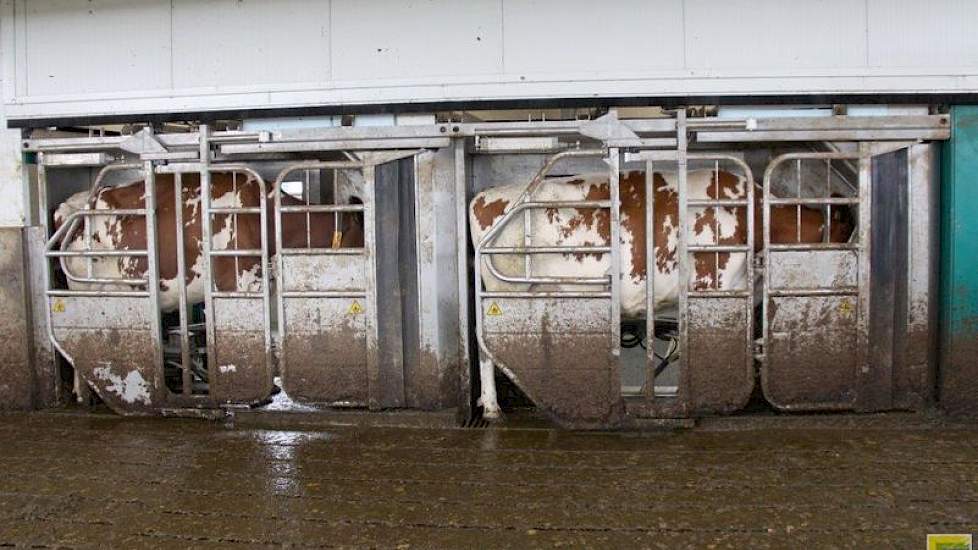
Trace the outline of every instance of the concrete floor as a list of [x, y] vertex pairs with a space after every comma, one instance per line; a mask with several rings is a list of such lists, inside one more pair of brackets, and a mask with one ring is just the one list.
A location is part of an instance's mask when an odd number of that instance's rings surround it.
[[140, 420], [98, 415], [39, 413], [0, 415], [0, 546], [136, 547], [479, 547], [820, 548], [825, 547], [924, 548], [926, 533], [978, 531], [978, 423], [952, 425], [937, 419], [910, 415], [728, 418], [707, 422], [692, 430], [635, 434], [571, 433], [542, 429], [453, 429], [444, 418], [407, 422], [415, 427], [369, 426], [357, 414], [318, 420], [313, 417], [241, 417], [235, 424], [179, 419]]

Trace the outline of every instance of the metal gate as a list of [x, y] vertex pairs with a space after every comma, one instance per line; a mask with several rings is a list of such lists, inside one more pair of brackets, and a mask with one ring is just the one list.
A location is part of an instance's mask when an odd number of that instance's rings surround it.
[[[93, 210], [89, 199], [87, 209], [75, 211], [65, 219], [46, 244], [45, 258], [62, 262], [64, 275], [74, 282], [93, 286], [86, 290], [54, 289], [50, 265], [45, 267], [47, 307], [49, 337], [57, 350], [75, 367], [77, 384], [88, 384], [111, 409], [120, 414], [152, 414], [165, 402], [166, 390], [163, 381], [162, 353], [160, 340], [159, 281], [157, 262], [155, 179], [152, 163], [108, 165], [102, 168], [95, 179], [89, 198], [96, 196], [106, 176], [115, 171], [142, 169], [146, 188], [144, 208]], [[146, 249], [93, 250], [92, 234], [93, 219], [106, 216], [125, 216], [142, 217], [145, 221]], [[147, 263], [146, 277], [137, 279], [96, 276], [94, 265], [97, 260], [115, 260], [119, 258], [145, 258]], [[64, 263], [70, 258], [84, 258], [86, 266], [85, 276], [75, 275]], [[70, 238], [80, 227], [84, 232], [84, 249], [68, 250]], [[131, 290], [100, 290], [101, 285], [129, 286]], [[45, 160], [41, 156], [39, 180], [44, 182]]]
[[[764, 394], [773, 405], [785, 410], [852, 409], [858, 406], [860, 378], [871, 369], [868, 363], [870, 265], [869, 261], [871, 156], [869, 144], [861, 144], [858, 152], [792, 153], [779, 156], [769, 164], [764, 177], [763, 231], [766, 254], [763, 291], [765, 347], [761, 371]], [[856, 197], [833, 197], [831, 179], [833, 163], [858, 162], [858, 184]], [[858, 228], [849, 242], [831, 242], [833, 210], [858, 208]], [[803, 213], [806, 208], [823, 209], [826, 222], [821, 243], [802, 243]], [[826, 182], [821, 192], [803, 193], [802, 174], [807, 163], [825, 164]], [[775, 197], [772, 191], [773, 175], [786, 165], [796, 173], [794, 197]], [[795, 235], [782, 236], [776, 243], [771, 232], [778, 211], [795, 217]]]
[[[181, 188], [182, 175], [199, 172], [202, 216], [201, 234], [204, 269], [208, 389], [210, 400], [216, 404], [252, 404], [264, 399], [272, 392], [272, 372], [270, 294], [267, 199], [268, 193], [266, 183], [258, 173], [246, 165], [236, 164], [211, 165], [207, 164], [173, 164], [157, 167], [157, 173], [173, 173], [175, 185]], [[183, 392], [188, 394], [191, 363], [189, 359], [190, 339], [185, 282], [188, 266], [183, 265], [182, 235], [183, 227], [182, 219], [178, 217], [178, 282], [181, 298], [179, 334], [183, 369]], [[231, 177], [229, 205], [214, 205], [215, 200], [223, 197], [213, 197], [212, 179], [216, 174]], [[258, 217], [257, 243], [240, 243], [239, 223], [244, 216]], [[258, 206], [244, 206], [239, 195], [250, 181], [258, 187]], [[214, 228], [222, 225], [231, 231], [232, 237], [225, 243], [215, 243]], [[254, 265], [249, 271], [242, 268], [244, 262]], [[227, 276], [229, 268], [233, 276]]]
[[[619, 213], [619, 151], [612, 149], [566, 151], [552, 156], [502, 218], [498, 219], [475, 247], [475, 297], [477, 338], [481, 354], [502, 370], [542, 408], [559, 420], [578, 426], [605, 425], [615, 422], [621, 414], [620, 377], [618, 371], [618, 358], [620, 354], [620, 300]], [[531, 212], [564, 208], [609, 211], [610, 235], [608, 245], [568, 246], [533, 246]], [[609, 200], [540, 201], [534, 199], [534, 194], [547, 175], [561, 159], [574, 157], [604, 158], [609, 170]], [[533, 257], [546, 254], [598, 254], [608, 262], [608, 275], [601, 277], [541, 276], [533, 274]], [[505, 275], [496, 269], [492, 258], [498, 255], [519, 255], [524, 257], [524, 273], [520, 276]], [[526, 291], [487, 291], [483, 289], [481, 268], [484, 264], [498, 280], [519, 285], [529, 285]], [[511, 223], [523, 224], [523, 243], [519, 246], [492, 246], [503, 229]], [[583, 290], [533, 291], [532, 285], [572, 285]], [[521, 374], [516, 376], [512, 365], [519, 365]]]
[[[659, 357], [653, 345], [647, 345], [645, 382], [641, 392], [646, 401], [639, 411], [650, 410], [653, 416], [682, 416], [733, 411], [745, 406], [754, 388], [754, 243], [755, 199], [752, 170], [740, 157], [726, 153], [688, 153], [681, 139], [677, 151], [648, 151], [626, 155], [626, 161], [644, 161], [646, 180], [646, 274], [656, 274], [654, 249], [668, 243], [656, 243], [653, 223], [655, 207], [654, 170], [673, 169], [677, 180], [678, 206], [677, 273], [678, 285], [678, 357], [673, 361], [679, 369], [677, 385], [664, 385], [657, 381], [668, 358]], [[657, 333], [657, 321], [662, 322], [655, 305], [655, 276], [646, 276], [646, 342], [653, 342]], [[712, 175], [703, 197], [691, 197], [689, 178], [691, 164], [703, 172], [708, 168]], [[709, 223], [710, 233], [699, 233], [694, 229], [719, 218], [721, 211], [736, 220], [734, 235], [722, 236], [717, 220]], [[743, 266], [744, 279], [735, 285], [721, 280], [721, 268], [733, 260]], [[744, 188], [737, 192], [720, 185], [728, 174], [742, 182]], [[700, 270], [708, 274], [705, 281], [696, 275]]]
[[[308, 162], [291, 165], [282, 170], [275, 181], [275, 218], [278, 278], [278, 322], [280, 343], [279, 362], [283, 387], [291, 397], [301, 402], [351, 406], [365, 406], [371, 403], [371, 386], [375, 384], [378, 358], [376, 315], [377, 308], [373, 265], [375, 254], [373, 203], [374, 167], [357, 161], [343, 162]], [[338, 204], [338, 180], [345, 172], [363, 178], [363, 204]], [[341, 218], [358, 214], [363, 218], [364, 243], [360, 248], [342, 247]], [[333, 237], [329, 246], [315, 245], [313, 236], [314, 216], [318, 214], [332, 215], [332, 223], [315, 230], [331, 229]], [[329, 174], [332, 200], [316, 204], [311, 199], [311, 181], [314, 177], [322, 184], [322, 174]], [[301, 204], [283, 205], [286, 194], [282, 186], [287, 180], [301, 182], [299, 194]], [[293, 230], [296, 220], [306, 230], [297, 243], [286, 242], [283, 231]]]

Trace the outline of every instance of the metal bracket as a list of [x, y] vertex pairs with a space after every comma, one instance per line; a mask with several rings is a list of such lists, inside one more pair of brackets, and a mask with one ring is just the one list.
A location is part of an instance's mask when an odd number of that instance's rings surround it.
[[166, 148], [157, 140], [152, 130], [148, 128], [143, 129], [119, 143], [119, 148], [128, 152], [141, 155], [146, 154], [164, 154], [168, 152]]
[[638, 141], [639, 137], [634, 131], [619, 120], [616, 111], [610, 111], [609, 113], [591, 121], [585, 121], [580, 124], [579, 132], [582, 136], [604, 141], [619, 141], [624, 140], [628, 141], [633, 140]]

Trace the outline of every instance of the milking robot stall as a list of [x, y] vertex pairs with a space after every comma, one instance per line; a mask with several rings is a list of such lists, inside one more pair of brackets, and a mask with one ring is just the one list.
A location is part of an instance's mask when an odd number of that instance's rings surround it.
[[21, 142], [36, 167], [32, 181], [39, 225], [29, 230], [27, 252], [34, 298], [35, 357], [61, 402], [99, 400], [118, 414], [186, 414], [233, 409], [457, 409], [459, 422], [500, 421], [514, 408], [527, 407], [565, 428], [606, 428], [751, 410], [804, 411], [919, 410], [935, 404], [938, 227], [940, 142], [949, 136], [949, 117], [923, 111], [885, 116], [766, 116], [756, 113], [615, 110], [562, 120], [478, 120], [485, 112], [411, 125], [310, 127], [279, 119], [248, 121], [218, 129], [205, 124], [73, 134], [36, 130]]

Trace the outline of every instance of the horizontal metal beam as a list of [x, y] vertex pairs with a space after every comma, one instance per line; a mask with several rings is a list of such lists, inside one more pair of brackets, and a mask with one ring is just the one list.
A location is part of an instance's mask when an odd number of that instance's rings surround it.
[[228, 144], [219, 146], [221, 154], [230, 155], [259, 153], [304, 152], [351, 150], [396, 149], [441, 148], [450, 146], [450, 138], [423, 138], [401, 139], [382, 137], [375, 139], [350, 139], [330, 141], [290, 142], [279, 142]]
[[[335, 127], [284, 130], [275, 132], [216, 132], [211, 141], [219, 146], [222, 154], [239, 154], [316, 151], [447, 147], [451, 138], [464, 137], [581, 135], [591, 120], [564, 121], [488, 122], [409, 126]], [[948, 139], [950, 131], [950, 121], [946, 115], [846, 116], [731, 119], [702, 118], [687, 120], [694, 140], [704, 143], [774, 141], [875, 141]], [[667, 134], [675, 132], [676, 120], [672, 118], [621, 120], [620, 125], [640, 138], [609, 141], [611, 146], [632, 147], [672, 147], [675, 140]], [[24, 150], [76, 152], [119, 150], [131, 136], [51, 138], [24, 140]], [[191, 157], [200, 140], [197, 132], [167, 134], [155, 134], [154, 138], [169, 152], [156, 154], [161, 159]]]

